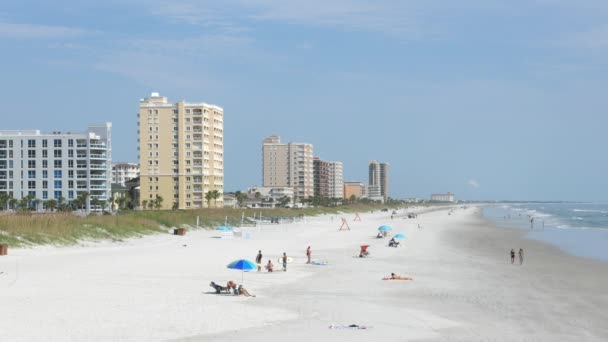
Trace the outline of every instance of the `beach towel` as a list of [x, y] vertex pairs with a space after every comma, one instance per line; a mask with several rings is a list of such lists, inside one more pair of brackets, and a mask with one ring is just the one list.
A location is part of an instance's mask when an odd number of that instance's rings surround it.
[[357, 330], [368, 329], [372, 327], [370, 326], [365, 326], [353, 324], [349, 325], [337, 325], [331, 324], [329, 327], [329, 329], [340, 330], [344, 329], [353, 330]]
[[330, 264], [326, 261], [312, 261], [311, 264], [314, 265], [327, 265]]

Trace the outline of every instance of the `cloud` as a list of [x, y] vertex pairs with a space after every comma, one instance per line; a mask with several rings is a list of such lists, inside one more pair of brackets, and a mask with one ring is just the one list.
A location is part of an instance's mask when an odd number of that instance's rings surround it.
[[54, 39], [78, 37], [86, 33], [83, 29], [59, 26], [53, 26], [29, 24], [23, 24], [0, 22], [0, 38], [11, 39]]
[[475, 179], [471, 179], [468, 181], [468, 185], [469, 185], [474, 188], [477, 189], [481, 186], [480, 185]]

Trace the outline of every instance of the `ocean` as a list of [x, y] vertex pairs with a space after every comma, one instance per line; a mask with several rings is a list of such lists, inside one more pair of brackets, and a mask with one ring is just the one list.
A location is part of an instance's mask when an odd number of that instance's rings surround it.
[[502, 228], [527, 230], [527, 238], [539, 240], [551, 244], [572, 255], [600, 260], [608, 262], [608, 203], [583, 203], [568, 202], [564, 203], [499, 203], [483, 207], [483, 216], [493, 221]]

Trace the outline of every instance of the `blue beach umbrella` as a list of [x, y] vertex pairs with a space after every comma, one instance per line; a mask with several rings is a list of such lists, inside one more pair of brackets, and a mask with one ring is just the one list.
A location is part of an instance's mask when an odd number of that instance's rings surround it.
[[379, 227], [378, 230], [381, 231], [392, 231], [392, 227], [385, 225], [383, 225]]
[[407, 237], [403, 234], [401, 233], [397, 233], [399, 234], [394, 235], [394, 238], [405, 238]]
[[232, 231], [233, 229], [233, 227], [229, 226], [219, 226], [215, 229], [221, 231]]
[[251, 261], [244, 259], [241, 259], [234, 261], [227, 265], [227, 268], [241, 270], [242, 272], [242, 284], [243, 282], [243, 277], [244, 271], [248, 271], [252, 270], [257, 269], [257, 264]]

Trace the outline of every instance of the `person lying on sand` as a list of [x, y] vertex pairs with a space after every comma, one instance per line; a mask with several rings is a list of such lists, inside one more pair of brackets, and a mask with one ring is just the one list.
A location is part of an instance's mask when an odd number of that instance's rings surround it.
[[234, 294], [234, 295], [238, 295], [237, 284], [233, 281], [232, 280], [227, 282], [227, 286], [228, 288], [233, 290]]
[[239, 294], [247, 297], [256, 297], [256, 296], [251, 294], [241, 285], [239, 285], [237, 290]]
[[414, 279], [410, 277], [400, 276], [392, 272], [390, 277], [384, 277], [383, 280], [412, 280]]

